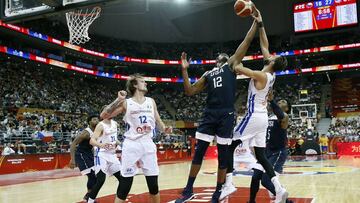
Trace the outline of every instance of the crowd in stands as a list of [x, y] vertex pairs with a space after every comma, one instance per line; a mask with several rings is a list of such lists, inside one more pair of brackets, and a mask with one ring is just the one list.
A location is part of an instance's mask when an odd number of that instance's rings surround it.
[[344, 137], [343, 141], [348, 142], [356, 141], [360, 141], [360, 118], [338, 119], [334, 118], [332, 121], [332, 124], [331, 124], [327, 134], [328, 137], [333, 137], [342, 136]]

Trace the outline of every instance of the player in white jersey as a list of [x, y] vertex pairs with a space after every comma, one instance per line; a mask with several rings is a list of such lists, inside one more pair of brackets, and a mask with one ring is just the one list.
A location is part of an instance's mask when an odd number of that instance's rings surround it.
[[126, 95], [127, 95], [125, 91], [120, 91], [116, 100], [105, 108], [101, 115], [104, 118], [113, 117], [121, 113], [125, 114], [123, 118], [126, 124], [126, 131], [124, 135], [125, 138], [122, 145], [122, 161], [121, 174], [122, 176], [120, 190], [120, 196], [121, 202], [124, 202], [132, 186], [133, 178], [137, 173], [137, 163], [138, 161], [145, 176], [150, 195], [150, 203], [160, 203], [160, 198], [158, 184], [159, 167], [157, 161], [157, 149], [152, 139], [155, 133], [155, 127], [158, 127], [160, 131], [167, 133], [171, 133], [171, 128], [167, 128], [160, 118], [155, 101], [149, 97], [144, 97], [148, 90], [143, 76], [136, 74], [131, 76], [130, 76], [127, 82], [127, 91], [131, 97], [125, 100]]
[[116, 154], [116, 149], [120, 144], [117, 138], [118, 132], [118, 123], [110, 118], [111, 119], [105, 119], [98, 123], [96, 127], [93, 135], [90, 140], [90, 144], [94, 146], [95, 150], [95, 155], [94, 159], [95, 165], [95, 173], [97, 177], [96, 183], [89, 194], [89, 198], [88, 202], [93, 203], [97, 195], [105, 181], [106, 175], [110, 176], [113, 175], [119, 180], [119, 184], [117, 190], [115, 201], [115, 203], [120, 202], [119, 195], [119, 191], [121, 180], [121, 176], [120, 171], [121, 165], [119, 160]]
[[[275, 80], [275, 71], [282, 71], [286, 68], [287, 64], [286, 58], [282, 56], [270, 55], [269, 48], [268, 50], [269, 44], [263, 24], [260, 12], [257, 9], [253, 16], [258, 24], [261, 50], [265, 60], [265, 65], [261, 71], [252, 70], [243, 66], [243, 64], [239, 64], [235, 68], [236, 73], [240, 75], [244, 75], [250, 78], [250, 81], [248, 91], [248, 101], [247, 106], [248, 112], [241, 122], [235, 128], [233, 142], [230, 148], [230, 153], [233, 153], [238, 144], [247, 140], [250, 147], [254, 147], [255, 156], [258, 161], [263, 167], [273, 183], [276, 191], [276, 202], [285, 202], [288, 195], [286, 191], [281, 185], [278, 178], [275, 173], [273, 167], [267, 159], [265, 154], [266, 140], [266, 135], [268, 124], [267, 103], [268, 103], [267, 99], [268, 95], [271, 90]], [[233, 191], [233, 188], [225, 188], [223, 192], [225, 196], [228, 191]], [[228, 170], [228, 176], [232, 176], [232, 170]], [[230, 165], [227, 169], [231, 169], [234, 167]], [[229, 162], [229, 164], [233, 164], [233, 162]]]

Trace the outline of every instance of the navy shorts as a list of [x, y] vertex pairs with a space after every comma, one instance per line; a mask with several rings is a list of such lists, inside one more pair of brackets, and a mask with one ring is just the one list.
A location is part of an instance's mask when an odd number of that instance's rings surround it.
[[94, 170], [94, 156], [92, 152], [82, 152], [76, 151], [75, 156], [75, 161], [80, 170], [83, 175], [87, 174], [91, 172], [91, 170]]
[[283, 167], [288, 155], [288, 150], [285, 148], [278, 150], [272, 150], [267, 148], [266, 151], [266, 155], [269, 161], [273, 166], [274, 170], [279, 173], [282, 173], [283, 171]]
[[235, 123], [235, 115], [233, 109], [208, 109], [204, 111], [204, 112], [198, 128], [196, 134], [196, 138], [199, 139], [210, 142], [212, 142], [216, 135], [217, 143], [220, 144], [227, 144], [227, 145], [231, 144], [232, 139], [233, 135], [233, 130]]

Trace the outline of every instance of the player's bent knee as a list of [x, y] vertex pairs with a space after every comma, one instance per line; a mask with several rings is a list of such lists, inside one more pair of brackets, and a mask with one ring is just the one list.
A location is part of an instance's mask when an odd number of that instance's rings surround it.
[[127, 197], [130, 191], [132, 185], [133, 179], [133, 177], [121, 177], [121, 181], [120, 179], [119, 184], [117, 191], [117, 197], [122, 200], [125, 200]]
[[87, 174], [88, 178], [87, 187], [88, 189], [92, 189], [92, 188], [96, 183], [97, 180], [95, 175], [94, 172], [90, 172], [92, 173]]
[[227, 145], [222, 145], [218, 144], [217, 146], [218, 150], [218, 164], [219, 164], [218, 168], [221, 169], [227, 169], [228, 165], [229, 150], [229, 146]]
[[194, 157], [192, 163], [194, 164], [201, 165], [205, 154], [208, 147], [210, 143], [202, 140], [198, 140], [198, 142], [196, 148]]
[[159, 193], [158, 180], [158, 176], [146, 176], [147, 186], [148, 184], [149, 193], [152, 195], [157, 195]]
[[261, 170], [255, 169], [254, 168], [254, 172], [252, 178], [256, 180], [261, 180], [262, 178], [263, 172]]
[[106, 178], [106, 174], [101, 171], [99, 171], [96, 175], [96, 181], [100, 183], [104, 183]]

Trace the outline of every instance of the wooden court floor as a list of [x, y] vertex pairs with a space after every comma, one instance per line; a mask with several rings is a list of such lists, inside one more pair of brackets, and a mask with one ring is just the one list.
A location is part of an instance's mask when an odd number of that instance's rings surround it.
[[[287, 161], [284, 171], [286, 173], [280, 177], [281, 183], [286, 187], [289, 192], [289, 197], [295, 202], [338, 203], [355, 203], [360, 202], [360, 159], [348, 157], [344, 158], [331, 160], [314, 160], [314, 158], [301, 159], [296, 161]], [[64, 169], [55, 171], [20, 174], [0, 176], [0, 203], [18, 203], [22, 202], [51, 203], [61, 203], [80, 202], [86, 191], [86, 177], [80, 176], [78, 172], [68, 169]], [[160, 166], [160, 175], [159, 180], [162, 202], [172, 202], [177, 197], [180, 190], [186, 184], [190, 161], [178, 163], [168, 164], [164, 164]], [[208, 202], [217, 178], [215, 173], [217, 165], [216, 160], [205, 160], [201, 171], [195, 183], [197, 197], [191, 202]], [[234, 178], [234, 183], [239, 187], [238, 191], [223, 202], [246, 202], [249, 192], [250, 174], [239, 167]], [[146, 196], [147, 187], [145, 181], [144, 176], [140, 175], [135, 177], [134, 182], [128, 202], [138, 203], [144, 203], [148, 202]], [[114, 177], [108, 177], [103, 187], [98, 196], [98, 202], [103, 203], [113, 202], [115, 192], [118, 183]], [[258, 196], [257, 202], [269, 202], [266, 191], [262, 190]]]

